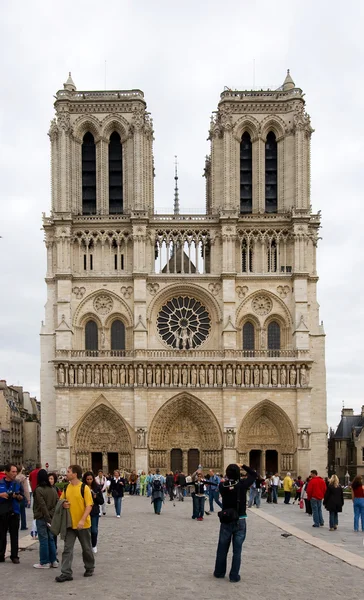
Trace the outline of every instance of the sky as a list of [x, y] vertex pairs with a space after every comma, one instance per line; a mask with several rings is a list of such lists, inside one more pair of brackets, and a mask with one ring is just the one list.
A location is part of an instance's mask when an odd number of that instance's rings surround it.
[[364, 293], [363, 262], [363, 189], [364, 123], [360, 116], [364, 96], [363, 49], [364, 2], [354, 0], [343, 5], [339, 0], [271, 1], [236, 0], [128, 1], [63, 0], [61, 4], [47, 0], [2, 0], [0, 25], [1, 77], [0, 112], [0, 339], [0, 378], [21, 386], [39, 398], [39, 333], [46, 297], [46, 255], [41, 228], [41, 215], [50, 211], [50, 154], [48, 130], [53, 114], [54, 93], [62, 88], [70, 70], [79, 90], [99, 90], [108, 89], [142, 89], [154, 121], [155, 201], [158, 212], [173, 212], [174, 155], [178, 154], [181, 212], [204, 210], [205, 196], [203, 173], [205, 155], [209, 152], [207, 137], [210, 117], [225, 86], [236, 89], [275, 88], [282, 84], [288, 67], [297, 86], [303, 89], [315, 132], [312, 137], [312, 210], [322, 210], [322, 226], [318, 254], [320, 318], [325, 322], [326, 344], [328, 424], [333, 427], [339, 422], [342, 403], [358, 412], [362, 405]]

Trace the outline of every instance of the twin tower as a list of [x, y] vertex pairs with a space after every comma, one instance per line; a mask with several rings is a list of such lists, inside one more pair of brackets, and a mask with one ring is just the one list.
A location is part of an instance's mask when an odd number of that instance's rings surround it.
[[47, 301], [41, 339], [42, 460], [57, 470], [77, 461], [84, 468], [181, 470], [192, 473], [198, 464], [221, 471], [229, 462], [248, 462], [263, 473], [289, 470], [303, 476], [311, 469], [326, 470], [326, 397], [324, 333], [318, 316], [316, 254], [320, 218], [310, 210], [310, 142], [312, 129], [301, 89], [295, 86], [289, 72], [281, 88], [273, 91], [224, 90], [210, 123], [211, 152], [205, 161], [206, 209], [202, 215], [179, 214], [178, 201], [173, 214], [155, 214], [154, 205], [153, 125], [142, 91], [77, 91], [71, 76], [56, 95], [56, 116], [51, 125], [52, 210], [43, 220], [47, 253]]

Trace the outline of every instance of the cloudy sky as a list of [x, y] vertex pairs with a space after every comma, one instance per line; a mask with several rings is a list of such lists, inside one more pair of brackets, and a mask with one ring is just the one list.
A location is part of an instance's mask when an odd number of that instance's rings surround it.
[[337, 0], [303, 1], [229, 0], [139, 1], [111, 0], [103, 3], [93, 0], [54, 1], [2, 0], [0, 30], [1, 58], [0, 166], [1, 172], [0, 204], [0, 378], [22, 386], [39, 397], [39, 331], [46, 295], [44, 280], [46, 256], [41, 228], [41, 214], [50, 210], [50, 179], [48, 127], [53, 114], [53, 95], [62, 85], [70, 71], [79, 90], [105, 89], [105, 60], [107, 89], [143, 89], [155, 127], [155, 201], [157, 209], [171, 210], [173, 202], [173, 155], [178, 154], [182, 211], [204, 207], [203, 157], [208, 153], [207, 133], [211, 111], [215, 109], [224, 86], [241, 89], [280, 86], [289, 67], [296, 84], [304, 90], [315, 133], [312, 139], [312, 204], [315, 211], [322, 210], [323, 224], [318, 260], [320, 279], [318, 291], [326, 333], [328, 420], [330, 426], [338, 423], [342, 402], [358, 411], [364, 402], [361, 382], [363, 375], [363, 294], [363, 188], [364, 124], [360, 116], [364, 94], [363, 49], [364, 2], [352, 0], [344, 5]]

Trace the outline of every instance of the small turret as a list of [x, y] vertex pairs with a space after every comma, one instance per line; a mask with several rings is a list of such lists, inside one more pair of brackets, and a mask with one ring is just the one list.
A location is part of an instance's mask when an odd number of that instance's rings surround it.
[[287, 73], [287, 74], [283, 84], [283, 91], [288, 91], [295, 88], [295, 84], [290, 74], [290, 70], [288, 68]]
[[67, 80], [63, 85], [65, 90], [72, 91], [76, 91], [76, 87], [73, 80], [71, 76], [71, 72], [69, 72], [69, 76]]

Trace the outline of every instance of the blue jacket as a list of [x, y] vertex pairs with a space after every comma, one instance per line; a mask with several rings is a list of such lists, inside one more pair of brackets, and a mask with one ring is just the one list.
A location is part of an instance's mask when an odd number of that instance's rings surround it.
[[[24, 498], [24, 492], [23, 487], [21, 483], [17, 481], [11, 481], [13, 482], [8, 481], [4, 478], [0, 480], [0, 493], [12, 491], [16, 494], [21, 494]], [[14, 499], [12, 501], [12, 507], [10, 512], [12, 512], [16, 514], [20, 514], [20, 504], [18, 500]], [[0, 498], [0, 503], [3, 504], [9, 501], [4, 498]]]

